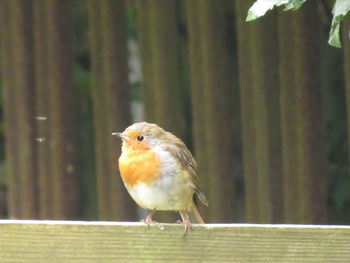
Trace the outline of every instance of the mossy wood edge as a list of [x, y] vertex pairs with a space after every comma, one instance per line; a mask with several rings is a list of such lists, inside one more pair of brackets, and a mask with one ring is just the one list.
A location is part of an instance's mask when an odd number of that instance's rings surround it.
[[282, 225], [247, 224], [218, 224], [194, 225], [194, 230], [189, 232], [187, 236], [183, 237], [183, 226], [174, 224], [158, 224], [148, 227], [141, 223], [119, 222], [48, 221], [16, 220], [0, 220], [0, 262], [163, 262], [350, 262], [350, 226]]

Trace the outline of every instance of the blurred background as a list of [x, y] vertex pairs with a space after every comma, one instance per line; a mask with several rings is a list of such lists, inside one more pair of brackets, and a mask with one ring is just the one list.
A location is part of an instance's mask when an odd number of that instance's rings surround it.
[[[0, 218], [33, 219], [140, 220], [142, 213], [124, 189], [116, 164], [120, 154], [120, 141], [110, 136], [113, 131], [121, 131], [134, 122], [143, 120], [156, 123], [183, 139], [197, 159], [200, 179], [209, 201], [209, 207], [199, 207], [206, 222], [312, 223], [350, 224], [350, 204], [349, 143], [350, 118], [347, 114], [350, 104], [350, 60], [349, 19], [343, 25], [342, 49], [332, 47], [327, 44], [333, 1], [321, 0], [309, 0], [297, 11], [283, 12], [278, 8], [257, 21], [245, 22], [247, 11], [254, 1], [224, 0], [132, 0], [126, 1], [104, 0], [0, 0], [1, 95], [0, 102]], [[174, 213], [159, 212], [158, 219], [171, 223], [179, 217]]]

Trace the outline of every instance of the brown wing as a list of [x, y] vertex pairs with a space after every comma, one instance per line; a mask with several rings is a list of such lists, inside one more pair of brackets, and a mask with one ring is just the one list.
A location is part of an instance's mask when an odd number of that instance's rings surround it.
[[188, 171], [190, 176], [191, 181], [194, 183], [195, 187], [195, 191], [197, 195], [200, 200], [204, 205], [208, 206], [208, 202], [205, 196], [202, 188], [199, 183], [199, 179], [198, 174], [196, 170], [197, 165], [196, 162], [191, 153], [183, 142], [174, 135], [168, 132], [167, 132], [166, 136], [167, 142], [171, 141], [173, 143], [169, 144], [169, 142], [165, 148], [165, 150], [169, 151], [180, 163], [184, 169]]

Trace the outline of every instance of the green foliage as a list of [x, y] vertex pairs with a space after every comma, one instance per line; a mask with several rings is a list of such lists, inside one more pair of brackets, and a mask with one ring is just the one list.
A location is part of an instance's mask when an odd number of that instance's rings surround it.
[[331, 30], [330, 30], [328, 43], [333, 46], [337, 47], [341, 47], [340, 36], [339, 38], [340, 32], [339, 34], [340, 28], [340, 24], [343, 19], [350, 9], [350, 1], [348, 0], [337, 0], [334, 5], [332, 13], [333, 13], [333, 17], [332, 21]]
[[284, 10], [288, 10], [295, 9], [299, 8], [306, 0], [257, 0], [252, 6], [249, 10], [247, 16], [246, 21], [251, 21], [256, 19], [264, 15], [268, 10], [273, 9], [276, 5], [276, 7], [280, 6], [284, 6]]
[[[294, 10], [300, 7], [306, 0], [257, 0], [251, 7], [248, 11], [246, 21], [251, 21], [256, 19], [265, 15], [268, 10], [273, 9], [276, 5], [276, 7], [280, 6], [284, 6], [284, 10], [289, 10], [293, 9]], [[340, 36], [340, 24], [343, 19], [350, 9], [350, 0], [336, 0], [332, 11], [333, 15], [332, 23], [328, 41], [329, 44], [336, 47], [341, 47]]]

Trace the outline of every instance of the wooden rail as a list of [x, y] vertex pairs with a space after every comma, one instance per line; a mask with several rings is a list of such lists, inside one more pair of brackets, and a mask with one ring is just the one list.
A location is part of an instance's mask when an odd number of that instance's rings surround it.
[[142, 223], [62, 221], [0, 220], [0, 262], [62, 262], [66, 263], [87, 262], [269, 262], [350, 262], [350, 226], [281, 225], [237, 224], [217, 224], [195, 225], [194, 230], [189, 232], [187, 236], [183, 237], [183, 227], [175, 224], [159, 224], [148, 227]]

